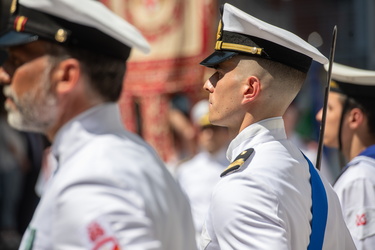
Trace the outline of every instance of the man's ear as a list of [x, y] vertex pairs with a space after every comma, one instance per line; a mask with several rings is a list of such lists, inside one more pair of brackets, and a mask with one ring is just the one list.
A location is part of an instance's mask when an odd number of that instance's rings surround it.
[[250, 76], [249, 78], [248, 76], [246, 83], [244, 87], [245, 88], [243, 96], [242, 104], [246, 104], [252, 101], [259, 95], [261, 87], [260, 79], [254, 76]]
[[52, 80], [56, 83], [56, 92], [62, 94], [64, 94], [70, 92], [76, 85], [79, 80], [81, 73], [81, 69], [79, 61], [75, 59], [71, 58], [69, 58], [59, 63], [56, 67], [53, 72]]
[[362, 110], [358, 108], [353, 108], [355, 109], [350, 110], [348, 120], [349, 118], [349, 127], [352, 129], [356, 129], [362, 126], [363, 123], [365, 119], [364, 114]]

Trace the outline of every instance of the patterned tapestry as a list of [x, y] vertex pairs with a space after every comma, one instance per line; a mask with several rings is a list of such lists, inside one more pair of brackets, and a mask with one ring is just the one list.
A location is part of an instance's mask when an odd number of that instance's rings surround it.
[[217, 21], [218, 8], [216, 0], [101, 0], [104, 4], [138, 28], [151, 44], [151, 54], [145, 55], [138, 51], [133, 51], [127, 66], [124, 89], [120, 104], [124, 124], [129, 130], [139, 134], [150, 144], [154, 147], [165, 162], [176, 156], [176, 144], [170, 126], [168, 118], [172, 98], [177, 94], [181, 94], [185, 96], [193, 103], [205, 96], [202, 86], [204, 81], [205, 68], [198, 63], [213, 50]]

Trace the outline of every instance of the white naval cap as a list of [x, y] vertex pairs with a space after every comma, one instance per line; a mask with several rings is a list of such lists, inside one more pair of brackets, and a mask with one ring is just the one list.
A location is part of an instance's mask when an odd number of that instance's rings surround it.
[[212, 67], [236, 55], [241, 54], [260, 57], [279, 62], [297, 69], [304, 72], [308, 71], [311, 64], [312, 60], [316, 61], [322, 64], [328, 63], [328, 59], [323, 55], [314, 47], [296, 35], [288, 31], [262, 21], [227, 3], [223, 5], [222, 18], [219, 24], [215, 52], [200, 63], [208, 67]]
[[102, 53], [116, 58], [127, 59], [131, 48], [136, 48], [146, 53], [150, 50], [149, 44], [146, 40], [136, 28], [111, 11], [99, 1], [95, 0], [0, 0], [1, 4], [0, 35], [0, 47], [6, 47], [23, 44], [40, 39], [46, 39], [64, 45], [70, 45], [91, 50], [97, 53]]
[[[356, 68], [337, 63], [333, 63], [332, 68], [330, 91], [342, 93], [348, 96], [355, 97], [366, 97], [375, 98], [375, 71]], [[325, 65], [325, 68], [328, 72], [328, 65]]]

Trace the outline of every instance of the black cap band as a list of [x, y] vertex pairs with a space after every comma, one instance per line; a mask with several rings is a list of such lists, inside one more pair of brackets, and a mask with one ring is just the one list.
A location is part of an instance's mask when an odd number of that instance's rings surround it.
[[367, 85], [362, 85], [347, 83], [339, 81], [335, 81], [337, 85], [331, 84], [331, 88], [330, 89], [331, 91], [341, 93], [355, 99], [368, 98], [375, 98], [375, 86]]
[[[260, 57], [281, 63], [303, 72], [307, 73], [312, 63], [312, 59], [304, 54], [295, 51], [280, 45], [264, 39], [243, 34], [226, 31], [222, 31], [221, 40], [217, 41], [216, 50], [213, 54], [201, 62], [202, 65], [209, 67], [213, 67], [217, 64], [222, 62], [234, 56], [234, 54], [226, 53], [228, 52], [250, 56]], [[226, 58], [219, 55], [227, 55]]]
[[6, 47], [24, 44], [40, 39], [44, 39], [59, 44], [73, 46], [92, 51], [101, 54], [125, 60], [129, 57], [131, 48], [99, 30], [95, 28], [71, 22], [42, 12], [19, 5], [16, 12], [9, 17], [8, 24], [7, 26], [2, 25], [3, 30], [1, 30], [0, 47]]

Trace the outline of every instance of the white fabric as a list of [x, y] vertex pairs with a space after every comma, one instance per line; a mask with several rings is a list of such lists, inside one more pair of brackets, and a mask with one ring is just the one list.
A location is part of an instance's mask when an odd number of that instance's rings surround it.
[[[214, 190], [210, 210], [202, 234], [201, 249], [209, 250], [228, 249], [292, 249], [296, 250], [307, 249], [311, 230], [310, 226], [311, 216], [311, 186], [309, 180], [310, 176], [308, 164], [299, 149], [286, 139], [284, 124], [281, 116], [261, 121], [246, 128], [231, 142], [227, 154], [228, 158], [232, 162], [244, 149], [253, 148], [254, 152], [238, 171], [223, 177]], [[339, 202], [335, 193], [327, 181], [323, 180], [328, 200], [328, 216], [323, 249], [328, 250], [356, 249], [343, 219]]]
[[119, 243], [120, 249], [133, 250], [137, 249], [190, 250], [196, 248], [194, 229], [188, 202], [178, 185], [151, 148], [137, 136], [124, 130], [121, 121], [118, 106], [114, 104], [105, 104], [93, 108], [80, 115], [67, 124], [59, 131], [51, 150], [58, 160], [59, 165], [54, 175], [50, 180], [23, 240], [20, 250], [25, 247], [33, 229], [37, 230], [33, 249], [41, 250], [54, 249], [64, 250], [93, 249], [94, 245], [88, 234], [88, 230], [94, 226], [91, 239], [104, 231], [107, 238], [115, 240]]
[[[297, 133], [293, 133], [289, 138], [290, 141], [301, 150], [306, 157], [311, 161], [314, 166], [316, 165], [317, 152], [318, 148], [318, 144], [314, 142], [305, 142]], [[335, 175], [335, 169], [333, 169], [333, 166], [329, 165], [326, 158], [324, 154], [323, 154], [321, 158], [320, 169], [320, 174], [326, 178], [331, 185], [334, 183], [337, 175]]]
[[322, 64], [328, 63], [328, 59], [323, 55], [314, 47], [299, 37], [292, 33], [288, 31], [272, 25], [262, 21], [227, 3], [224, 6], [224, 10], [222, 19], [224, 24], [224, 30], [253, 36], [267, 40], [303, 54]]
[[[333, 63], [332, 68], [332, 72], [331, 76], [333, 80], [335, 80], [356, 85], [375, 86], [375, 71], [360, 69], [352, 67], [351, 67], [337, 63]], [[325, 68], [328, 72], [328, 65], [324, 65]]]
[[345, 220], [352, 235], [355, 243], [358, 250], [363, 250], [374, 249], [375, 245], [375, 160], [369, 157], [363, 156], [356, 156], [348, 165], [348, 169], [342, 174], [334, 185], [334, 189], [338, 195], [342, 208]]
[[209, 208], [213, 189], [220, 179], [220, 175], [229, 164], [229, 162], [225, 156], [226, 147], [213, 155], [205, 151], [199, 153], [191, 159], [183, 163], [178, 167], [177, 178], [180, 185], [187, 195], [189, 199], [192, 211], [196, 232], [200, 235], [205, 218]]
[[150, 52], [150, 47], [147, 41], [137, 29], [122, 18], [115, 14], [99, 1], [91, 0], [19, 0], [19, 3], [24, 6], [62, 18], [66, 20], [97, 29], [130, 47], [135, 47], [146, 53]]

